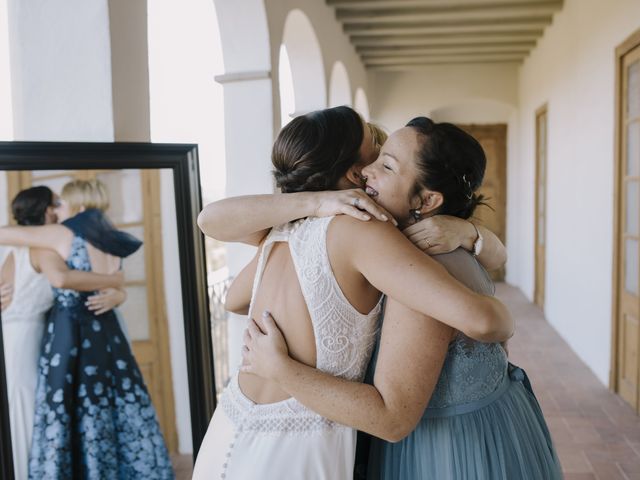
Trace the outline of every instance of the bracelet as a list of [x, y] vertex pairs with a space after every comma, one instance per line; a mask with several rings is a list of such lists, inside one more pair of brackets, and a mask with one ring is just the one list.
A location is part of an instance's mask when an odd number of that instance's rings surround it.
[[483, 247], [483, 238], [479, 230], [476, 225], [472, 222], [468, 222], [471, 223], [475, 230], [477, 235], [477, 237], [473, 244], [473, 248], [472, 252], [473, 256], [477, 257], [481, 252]]

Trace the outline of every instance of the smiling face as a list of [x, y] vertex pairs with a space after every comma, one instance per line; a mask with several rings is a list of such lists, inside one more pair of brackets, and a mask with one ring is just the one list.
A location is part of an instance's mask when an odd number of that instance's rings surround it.
[[362, 174], [366, 179], [366, 192], [398, 220], [401, 225], [409, 224], [411, 218], [410, 209], [419, 207], [420, 200], [414, 192], [418, 172], [415, 160], [421, 147], [419, 135], [413, 128], [405, 127], [393, 133], [384, 144], [377, 159], [373, 163], [362, 169]]

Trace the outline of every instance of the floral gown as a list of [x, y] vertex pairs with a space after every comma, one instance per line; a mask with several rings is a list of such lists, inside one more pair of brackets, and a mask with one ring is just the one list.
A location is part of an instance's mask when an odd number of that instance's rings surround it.
[[[97, 317], [85, 307], [86, 298], [92, 293], [54, 288], [54, 305], [48, 317], [42, 344], [39, 365], [33, 438], [29, 463], [29, 478], [34, 480], [49, 479], [173, 479], [174, 474], [153, 406], [134, 357], [113, 310]], [[122, 257], [127, 256], [139, 248], [141, 242], [127, 234], [115, 230], [99, 210], [88, 210], [63, 223], [75, 234], [67, 264], [70, 269], [91, 271], [87, 246], [88, 242], [106, 252]]]

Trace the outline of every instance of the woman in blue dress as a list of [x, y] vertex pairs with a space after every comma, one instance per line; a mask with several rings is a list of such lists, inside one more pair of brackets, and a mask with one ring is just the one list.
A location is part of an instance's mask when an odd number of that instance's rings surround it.
[[[54, 305], [48, 316], [42, 343], [35, 411], [34, 429], [29, 465], [29, 478], [34, 480], [49, 479], [173, 479], [174, 474], [153, 406], [139, 369], [114, 312], [109, 311], [98, 316], [88, 308], [87, 299], [93, 293], [54, 288]], [[109, 206], [105, 186], [98, 181], [76, 181], [65, 185], [61, 195], [61, 205], [57, 212], [62, 224], [27, 227], [7, 227], [0, 229], [0, 243], [53, 249], [63, 257], [70, 269], [108, 273], [121, 269], [121, 259], [133, 254], [142, 244], [133, 236], [115, 229], [104, 213]]]
[[[540, 408], [523, 371], [509, 363], [502, 345], [473, 340], [434, 319], [423, 316], [388, 298], [372, 385], [356, 383], [328, 375], [289, 357], [286, 342], [268, 313], [263, 316], [264, 333], [251, 321], [245, 336], [244, 363], [243, 370], [278, 382], [279, 387], [324, 417], [380, 437], [372, 440], [368, 473], [359, 473], [373, 479], [532, 480], [553, 480], [562, 478], [561, 468]], [[362, 170], [368, 194], [399, 220], [400, 226], [405, 227], [424, 217], [441, 213], [468, 219], [482, 199], [476, 193], [483, 180], [486, 158], [478, 142], [457, 127], [420, 117], [393, 134], [385, 144], [377, 160]], [[435, 257], [457, 278], [478, 293], [492, 293], [493, 287], [484, 270], [468, 252], [457, 250]], [[229, 292], [244, 297], [246, 292]]]

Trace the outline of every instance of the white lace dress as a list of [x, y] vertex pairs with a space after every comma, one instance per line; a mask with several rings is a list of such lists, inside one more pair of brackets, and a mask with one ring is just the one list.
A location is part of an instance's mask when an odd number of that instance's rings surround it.
[[29, 249], [24, 247], [11, 247], [5, 250], [1, 265], [12, 252], [15, 264], [14, 293], [11, 303], [2, 314], [2, 323], [4, 343], [4, 351], [7, 379], [7, 391], [9, 404], [10, 422], [15, 478], [19, 480], [27, 479], [29, 453], [31, 444], [35, 407], [35, 397], [40, 349], [46, 314], [53, 304], [53, 296], [51, 286], [45, 277], [34, 270], [30, 262]]
[[[193, 478], [199, 480], [218, 478], [232, 480], [270, 479], [339, 480], [352, 478], [355, 453], [356, 433], [353, 429], [333, 422], [309, 410], [293, 398], [271, 404], [256, 404], [240, 392], [237, 373], [221, 397], [198, 455]], [[259, 259], [253, 291], [252, 305], [265, 265], [274, 242], [288, 242], [291, 254], [301, 288], [311, 319], [315, 336], [318, 369], [351, 380], [362, 381], [375, 343], [381, 306], [380, 302], [367, 316], [359, 313], [345, 298], [333, 274], [327, 253], [326, 234], [331, 218], [310, 218], [273, 229], [266, 241]]]

